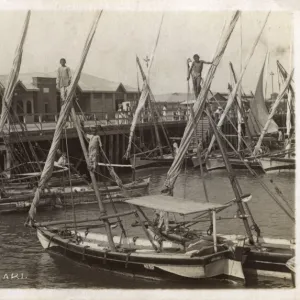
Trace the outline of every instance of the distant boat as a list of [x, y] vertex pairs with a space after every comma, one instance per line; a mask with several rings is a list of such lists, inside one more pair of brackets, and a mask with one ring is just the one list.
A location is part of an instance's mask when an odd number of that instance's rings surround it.
[[[45, 190], [41, 196], [41, 201], [39, 205], [39, 209], [49, 208], [54, 207], [59, 208], [71, 206], [73, 200], [74, 205], [93, 204], [98, 203], [94, 196], [95, 192], [90, 186], [84, 185], [76, 185], [71, 188], [69, 187], [61, 188], [63, 187], [53, 187]], [[7, 191], [0, 199], [0, 214], [7, 213], [24, 212], [28, 212], [34, 196], [34, 191], [27, 190], [23, 190]], [[149, 190], [150, 176], [126, 183], [124, 185], [130, 197], [138, 197], [147, 194]], [[125, 198], [120, 188], [116, 185], [108, 185], [106, 188], [103, 184], [99, 186], [100, 195], [104, 198], [104, 203], [108, 202], [112, 199], [117, 202], [122, 202]]]
[[285, 172], [287, 171], [294, 172], [296, 167], [296, 162], [295, 158], [275, 157], [271, 157], [273, 156], [269, 157], [264, 157], [260, 158], [260, 162], [265, 172]]

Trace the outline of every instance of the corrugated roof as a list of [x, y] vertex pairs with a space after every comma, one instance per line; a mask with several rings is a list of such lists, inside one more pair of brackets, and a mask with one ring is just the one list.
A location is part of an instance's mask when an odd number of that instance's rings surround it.
[[[114, 92], [118, 89], [120, 85], [125, 88], [126, 92], [137, 92], [137, 89], [127, 85], [123, 85], [122, 83], [114, 82], [85, 73], [81, 73], [81, 76], [78, 85], [80, 89], [84, 92]], [[39, 72], [34, 72], [32, 73], [24, 73], [19, 75], [19, 80], [26, 90], [30, 91], [34, 90], [38, 90], [38, 88], [32, 84], [32, 77], [56, 78], [56, 72], [45, 73]], [[0, 75], [0, 84], [5, 88], [7, 80], [8, 75]]]

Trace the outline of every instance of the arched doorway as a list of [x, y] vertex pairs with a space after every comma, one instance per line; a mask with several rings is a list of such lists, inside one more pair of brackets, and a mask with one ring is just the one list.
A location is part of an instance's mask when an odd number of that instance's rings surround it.
[[26, 113], [28, 114], [32, 114], [32, 105], [31, 101], [27, 101], [26, 106]]

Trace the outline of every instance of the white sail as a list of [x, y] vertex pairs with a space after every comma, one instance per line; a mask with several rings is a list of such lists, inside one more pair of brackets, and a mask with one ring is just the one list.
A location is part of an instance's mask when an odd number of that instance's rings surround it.
[[[269, 116], [269, 113], [265, 104], [264, 93], [264, 71], [268, 57], [267, 55], [261, 71], [257, 85], [255, 93], [254, 98], [250, 103], [250, 111], [248, 117], [248, 127], [251, 135], [256, 136], [260, 134]], [[278, 131], [278, 127], [274, 120], [272, 119], [268, 128], [267, 133], [273, 133]]]
[[[236, 11], [233, 15], [229, 25], [224, 35], [223, 40], [217, 50], [209, 70], [204, 81], [204, 83], [200, 93], [192, 109], [194, 110], [194, 119], [196, 123], [199, 121], [202, 115], [205, 108], [206, 100], [210, 87], [212, 81], [217, 68], [222, 58], [232, 33], [234, 29], [240, 15], [240, 11]], [[194, 132], [194, 123], [193, 119], [190, 114], [188, 122], [185, 129], [184, 134], [182, 138], [178, 152], [168, 172], [167, 177], [165, 184], [170, 193], [173, 189], [176, 180], [179, 174], [180, 170], [185, 154], [187, 151]]]
[[36, 190], [35, 195], [30, 208], [29, 215], [27, 220], [27, 224], [31, 225], [36, 213], [36, 208], [39, 202], [41, 193], [52, 174], [55, 158], [56, 152], [59, 146], [60, 141], [64, 126], [69, 115], [71, 109], [73, 105], [73, 97], [75, 93], [78, 82], [80, 78], [81, 72], [83, 67], [89, 50], [100, 18], [102, 13], [102, 11], [96, 13], [93, 23], [83, 49], [80, 60], [79, 64], [72, 79], [72, 81], [68, 89], [67, 95], [63, 105], [62, 105], [58, 120], [56, 126], [52, 142], [45, 164], [38, 186]]
[[12, 68], [8, 78], [7, 84], [6, 85], [4, 94], [2, 100], [2, 109], [0, 121], [0, 132], [3, 132], [3, 129], [7, 120], [7, 119], [12, 102], [14, 90], [18, 82], [19, 73], [21, 65], [22, 60], [23, 48], [25, 41], [28, 29], [31, 13], [31, 11], [28, 11], [25, 20], [21, 37], [20, 41], [16, 49]]

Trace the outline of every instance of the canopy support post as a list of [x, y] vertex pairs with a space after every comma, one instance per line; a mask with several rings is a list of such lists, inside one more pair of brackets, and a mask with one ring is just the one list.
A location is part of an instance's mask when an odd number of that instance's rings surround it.
[[[159, 250], [157, 246], [156, 246], [152, 237], [148, 231], [145, 225], [138, 212], [135, 213], [135, 214], [137, 218], [138, 218], [143, 229], [146, 235], [153, 247], [156, 252], [160, 251]], [[143, 217], [146, 217], [142, 210], [139, 206], [134, 206], [134, 208], [138, 210], [143, 215], [145, 216]]]

